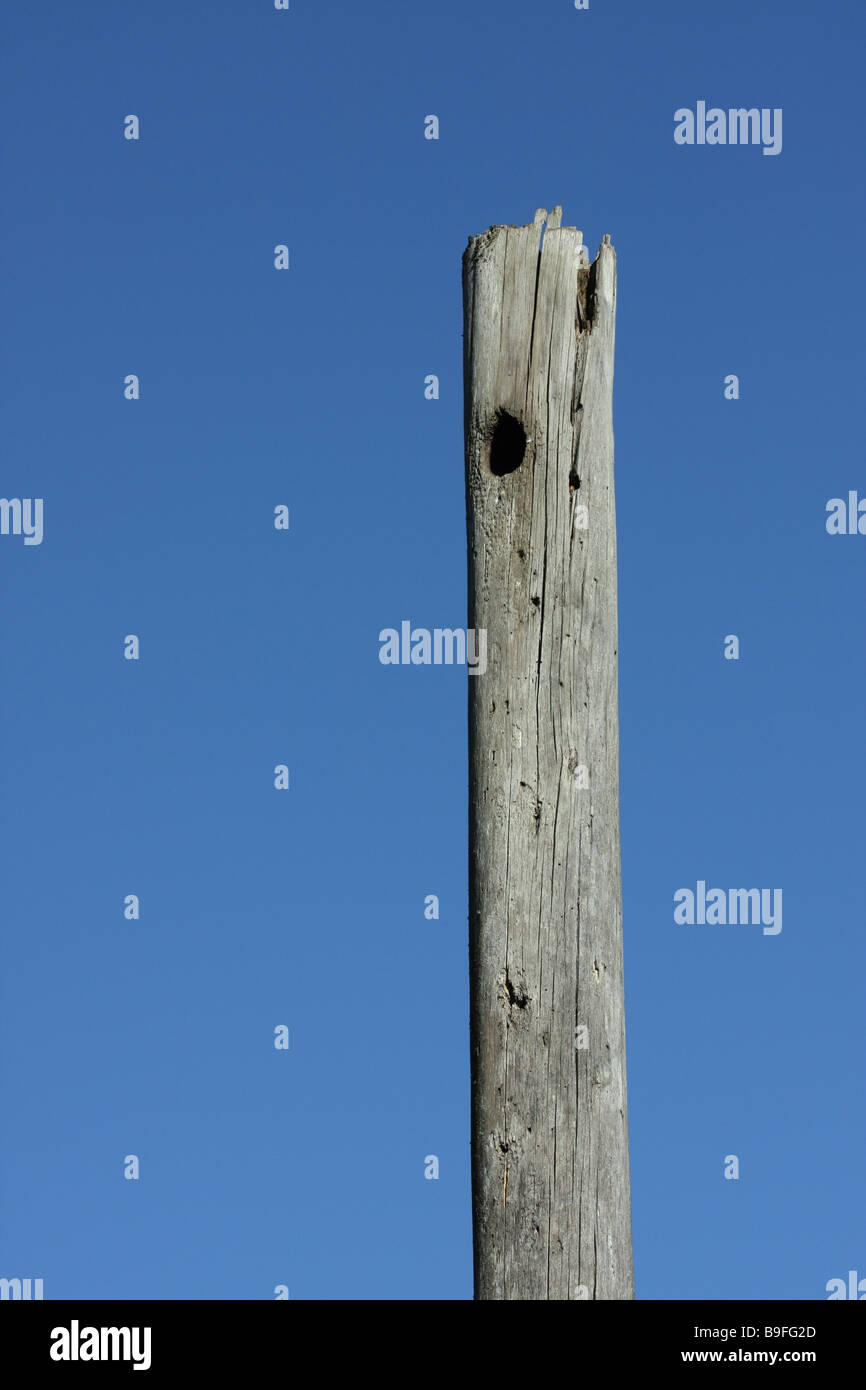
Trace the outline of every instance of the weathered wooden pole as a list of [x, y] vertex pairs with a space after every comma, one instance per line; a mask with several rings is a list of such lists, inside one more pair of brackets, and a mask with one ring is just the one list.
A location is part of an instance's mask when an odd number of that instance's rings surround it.
[[481, 1299], [629, 1299], [634, 1297], [628, 1159], [618, 782], [617, 609], [612, 410], [616, 261], [608, 236], [591, 266], [579, 230], [561, 226], [560, 207], [525, 226], [494, 226], [471, 240], [463, 256], [465, 429], [469, 568], [469, 626], [487, 633], [487, 670], [469, 678], [471, 1051], [475, 1297]]

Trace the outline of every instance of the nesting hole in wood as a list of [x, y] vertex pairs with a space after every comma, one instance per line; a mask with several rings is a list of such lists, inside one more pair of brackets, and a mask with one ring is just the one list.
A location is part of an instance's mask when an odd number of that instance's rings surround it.
[[522, 463], [525, 455], [527, 442], [524, 427], [515, 417], [501, 408], [496, 414], [490, 448], [490, 468], [493, 475], [499, 477], [507, 475], [517, 470]]
[[528, 994], [516, 985], [506, 976], [505, 985], [505, 992], [508, 1003], [511, 1007], [515, 1007], [519, 1009], [525, 1009], [529, 1002], [529, 998]]

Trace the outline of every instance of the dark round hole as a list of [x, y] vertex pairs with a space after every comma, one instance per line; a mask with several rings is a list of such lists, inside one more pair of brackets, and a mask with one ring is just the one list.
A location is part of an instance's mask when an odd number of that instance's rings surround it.
[[513, 472], [522, 464], [526, 448], [526, 435], [523, 426], [514, 416], [503, 410], [498, 410], [495, 422], [490, 449], [490, 468], [494, 476], [501, 477]]

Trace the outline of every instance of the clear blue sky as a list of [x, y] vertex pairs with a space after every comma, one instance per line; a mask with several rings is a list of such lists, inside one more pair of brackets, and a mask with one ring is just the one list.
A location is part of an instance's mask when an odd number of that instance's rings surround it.
[[[2, 497], [45, 499], [42, 545], [0, 535], [0, 771], [3, 860], [0, 1277], [43, 1277], [46, 1298], [268, 1299], [285, 1283], [293, 1299], [465, 1299], [471, 1296], [468, 1037], [466, 669], [380, 665], [380, 628], [466, 625], [460, 261], [468, 236], [559, 203], [594, 252], [609, 232], [620, 269], [615, 394], [620, 611], [621, 776], [629, 1103], [637, 1293], [640, 1298], [825, 1298], [826, 1281], [866, 1267], [864, 1232], [864, 537], [826, 534], [826, 501], [865, 488], [862, 83], [866, 14], [856, 1], [731, 0], [727, 5], [554, 0], [442, 0], [436, 5], [253, 0], [6, 6], [3, 75]], [[698, 103], [783, 110], [783, 151], [674, 144], [674, 110]], [[783, 888], [783, 930], [675, 924], [673, 894], [697, 885]], [[124, 897], [140, 895], [141, 920], [124, 920]], [[140, 661], [123, 660], [125, 635], [140, 637]], [[274, 790], [274, 766], [289, 765], [290, 790]], [[123, 399], [128, 373], [140, 376], [140, 401]], [[424, 400], [426, 374], [440, 376], [440, 400]], [[740, 1180], [723, 1179], [725, 1155], [739, 1156]], [[723, 399], [727, 374], [740, 376], [740, 400]], [[139, 115], [140, 140], [123, 139], [126, 115]], [[726, 635], [739, 635], [740, 660], [723, 659]], [[276, 1025], [290, 1027], [290, 1050], [273, 1049]], [[289, 532], [272, 528], [279, 503], [290, 507]], [[425, 921], [424, 895], [436, 893], [442, 915]], [[440, 117], [440, 140], [424, 140], [426, 115]], [[425, 1155], [439, 1156], [440, 1179], [424, 1180]], [[122, 1176], [127, 1154], [140, 1157], [139, 1181]], [[273, 268], [278, 243], [290, 247], [290, 270]]]

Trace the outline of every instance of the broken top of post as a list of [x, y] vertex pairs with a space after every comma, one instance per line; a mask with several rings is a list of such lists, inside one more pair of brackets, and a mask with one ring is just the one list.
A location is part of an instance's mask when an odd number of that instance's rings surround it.
[[[551, 212], [539, 207], [531, 223], [523, 226], [494, 225], [478, 236], [470, 237], [463, 258], [466, 377], [465, 403], [495, 400], [498, 409], [516, 413], [519, 419], [529, 407], [533, 376], [537, 384], [542, 357], [549, 357], [560, 383], [571, 374], [578, 390], [588, 354], [581, 350], [580, 336], [600, 330], [607, 341], [595, 344], [592, 356], [610, 366], [601, 370], [608, 389], [602, 392], [607, 410], [611, 408], [616, 286], [616, 256], [607, 233], [592, 263], [579, 228], [562, 225], [562, 206], [557, 204]], [[480, 299], [491, 331], [480, 358], [477, 353], [476, 310]], [[555, 332], [559, 339], [555, 346], [548, 335]]]

